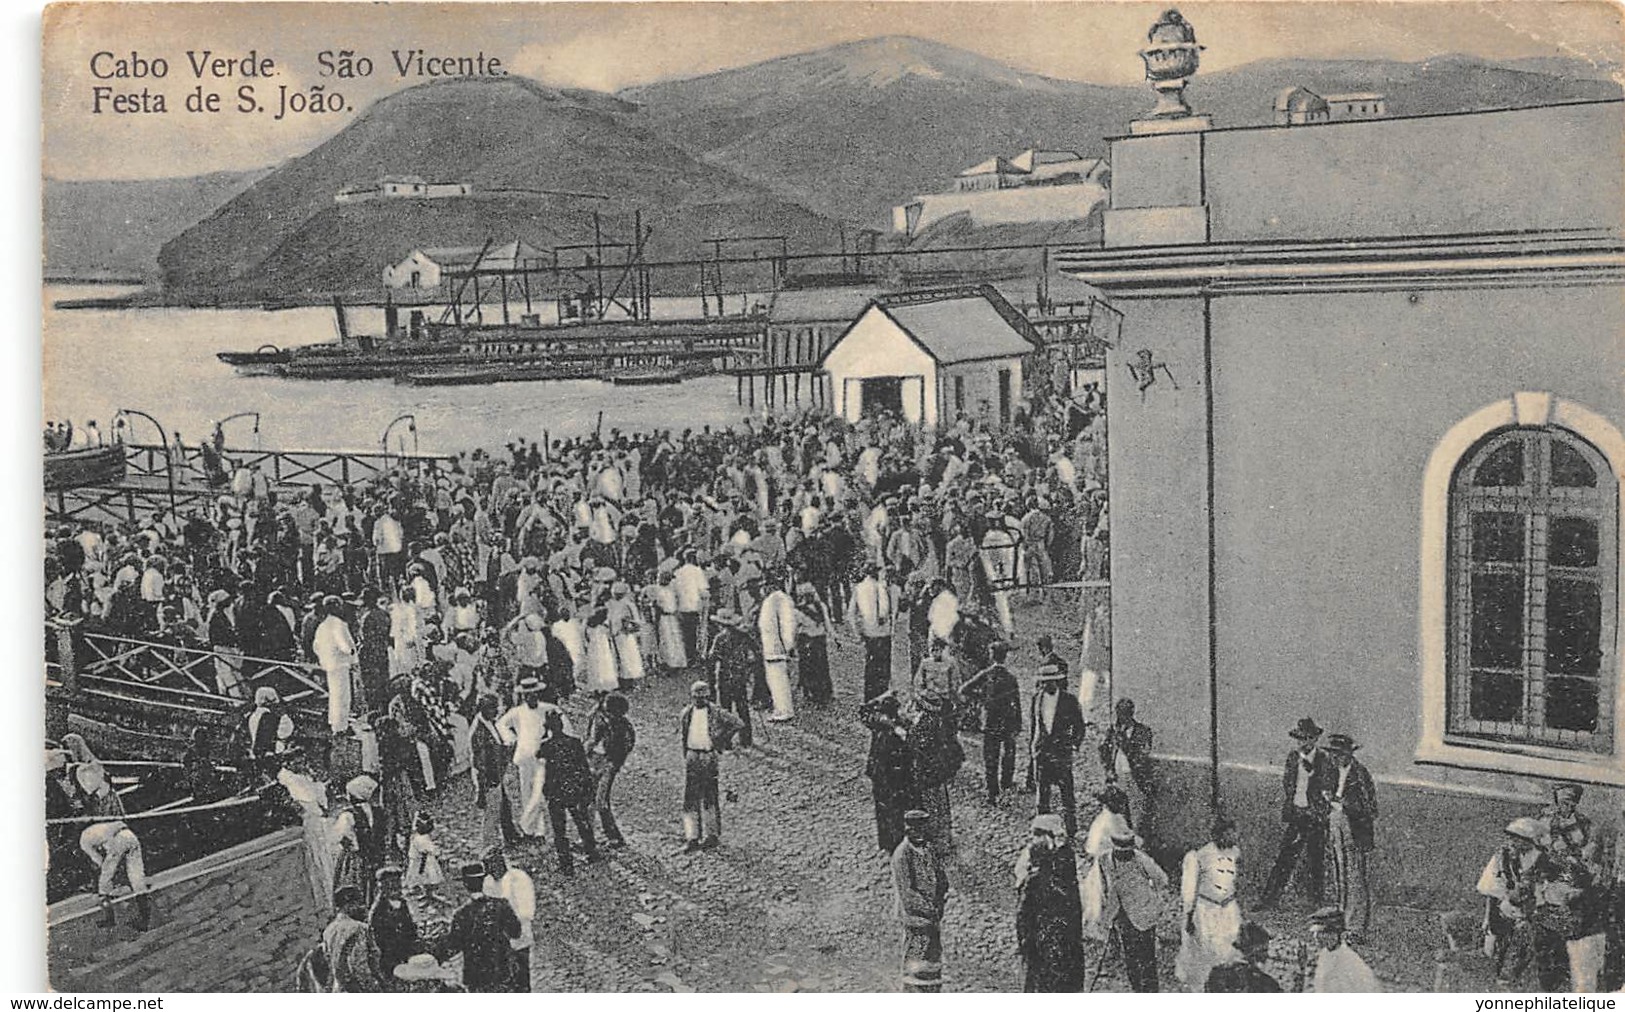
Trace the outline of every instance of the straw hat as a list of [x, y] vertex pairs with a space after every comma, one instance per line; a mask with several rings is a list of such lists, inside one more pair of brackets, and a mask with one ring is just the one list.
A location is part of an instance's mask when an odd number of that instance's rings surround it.
[[402, 981], [448, 980], [451, 972], [440, 966], [434, 956], [428, 953], [419, 953], [410, 957], [403, 963], [397, 965], [393, 972], [395, 978]]

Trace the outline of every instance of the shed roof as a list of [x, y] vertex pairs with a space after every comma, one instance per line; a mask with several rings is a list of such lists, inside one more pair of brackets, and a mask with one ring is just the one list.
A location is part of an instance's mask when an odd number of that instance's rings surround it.
[[778, 323], [829, 321], [852, 321], [882, 292], [881, 288], [873, 286], [850, 286], [846, 287], [780, 291], [775, 297], [769, 314], [771, 322]]
[[942, 365], [993, 358], [1026, 356], [1035, 350], [1035, 346], [1004, 318], [986, 296], [970, 296], [939, 301], [880, 307], [884, 312]]
[[491, 246], [481, 259], [481, 246], [427, 247], [419, 250], [425, 257], [444, 268], [473, 268], [477, 259], [479, 270], [495, 272], [521, 270], [527, 268], [534, 269], [543, 262], [550, 260], [550, 255], [519, 239], [505, 244]]
[[995, 174], [1027, 174], [1028, 170], [1018, 167], [1009, 160], [1001, 156], [996, 156], [969, 168], [959, 173], [960, 177]]
[[1027, 171], [1035, 171], [1039, 166], [1067, 162], [1082, 160], [1082, 156], [1076, 151], [1057, 149], [1027, 149], [1010, 160], [1015, 167]]

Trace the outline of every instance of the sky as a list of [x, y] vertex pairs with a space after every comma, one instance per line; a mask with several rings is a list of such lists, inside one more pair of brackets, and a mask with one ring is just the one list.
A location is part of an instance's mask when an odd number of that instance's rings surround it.
[[[372, 100], [425, 79], [398, 74], [392, 52], [497, 58], [506, 70], [553, 84], [606, 90], [701, 74], [878, 35], [912, 35], [957, 46], [1045, 76], [1124, 85], [1144, 79], [1137, 51], [1148, 27], [1168, 4], [1030, 0], [1026, 2], [848, 2], [844, 0], [785, 0], [781, 2], [643, 3], [364, 3], [60, 4], [45, 11], [42, 61], [43, 171], [51, 178], [153, 178], [262, 167], [305, 152], [358, 116]], [[1415, 61], [1447, 52], [1500, 60], [1566, 55], [1616, 69], [1625, 59], [1624, 7], [1605, 0], [1503, 0], [1499, 2], [1255, 2], [1179, 3], [1204, 46], [1203, 69], [1221, 70], [1264, 58], [1382, 58]], [[195, 77], [187, 52], [275, 60], [274, 77]], [[317, 86], [345, 96], [342, 112], [291, 113], [277, 120], [283, 86], [293, 95]], [[373, 60], [371, 77], [346, 80], [320, 76], [319, 54], [347, 49]], [[166, 112], [114, 112], [114, 95], [140, 96], [142, 89], [165, 97]], [[165, 77], [106, 77], [122, 58], [133, 75], [138, 68], [132, 56], [168, 61]], [[221, 111], [189, 112], [184, 99], [196, 89], [220, 94]], [[247, 83], [256, 90], [248, 112], [238, 112], [238, 89]], [[95, 111], [96, 87], [105, 88], [100, 112]]]

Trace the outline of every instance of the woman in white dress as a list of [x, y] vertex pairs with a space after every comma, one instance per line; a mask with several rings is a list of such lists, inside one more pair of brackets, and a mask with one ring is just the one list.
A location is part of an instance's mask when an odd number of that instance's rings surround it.
[[319, 910], [330, 913], [333, 890], [334, 867], [338, 846], [330, 831], [330, 825], [326, 817], [327, 797], [325, 785], [315, 781], [305, 770], [303, 759], [291, 759], [279, 772], [277, 778], [299, 810], [310, 860], [306, 866], [311, 888]]
[[[550, 627], [550, 631], [553, 636], [565, 649], [570, 658], [571, 664], [569, 678], [572, 685], [581, 684], [584, 667], [585, 653], [585, 636], [581, 621], [560, 609]], [[549, 677], [563, 681], [563, 672]]]
[[671, 671], [681, 671], [689, 667], [678, 616], [678, 605], [672, 571], [668, 570], [660, 574], [658, 585], [650, 589], [650, 595], [658, 614], [658, 639], [661, 665]]
[[392, 604], [390, 610], [391, 634], [391, 645], [389, 653], [389, 670], [391, 677], [412, 672], [423, 663], [422, 632], [420, 615], [412, 588], [408, 586], [402, 588], [397, 601]]
[[618, 690], [620, 683], [620, 674], [610, 622], [608, 609], [600, 607], [594, 610], [587, 620], [585, 637], [587, 686], [590, 690], [608, 692]]
[[611, 592], [612, 596], [607, 605], [609, 624], [618, 656], [622, 687], [632, 687], [642, 680], [645, 674], [642, 653], [641, 634], [645, 624], [627, 583], [623, 581], [617, 581], [612, 585]]

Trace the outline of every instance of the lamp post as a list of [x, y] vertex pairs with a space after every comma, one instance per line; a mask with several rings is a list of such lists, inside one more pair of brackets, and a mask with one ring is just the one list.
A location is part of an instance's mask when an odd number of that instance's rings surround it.
[[152, 423], [158, 432], [166, 463], [166, 476], [172, 517], [178, 514], [177, 498], [175, 484], [175, 465], [172, 448], [166, 431], [160, 422], [150, 414], [136, 409], [120, 408], [115, 417], [115, 430], [121, 430], [127, 426], [126, 416], [135, 416], [143, 418]]
[[253, 421], [253, 433], [255, 437], [255, 448], [258, 449], [259, 443], [261, 414], [257, 411], [242, 411], [230, 415], [214, 424], [214, 438], [216, 450], [223, 452], [224, 448], [224, 427], [229, 423], [239, 418], [252, 417]]
[[[418, 454], [418, 443], [416, 419], [414, 414], [408, 413], [399, 416], [390, 422], [384, 431], [380, 441], [381, 447], [386, 460], [389, 455], [389, 438], [395, 426], [403, 421], [408, 422], [408, 430], [413, 436], [413, 455]], [[401, 455], [404, 457], [404, 447]]]

